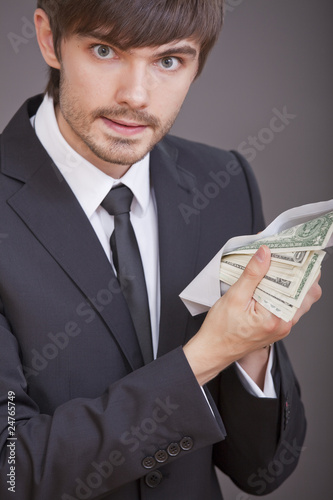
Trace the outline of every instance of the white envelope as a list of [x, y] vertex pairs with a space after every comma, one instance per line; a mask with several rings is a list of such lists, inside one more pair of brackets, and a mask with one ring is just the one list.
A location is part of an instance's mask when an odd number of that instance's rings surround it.
[[[333, 210], [333, 199], [327, 201], [304, 205], [286, 211], [281, 214], [260, 234], [234, 237], [227, 242], [209, 263], [189, 285], [181, 292], [180, 297], [188, 309], [192, 316], [208, 311], [212, 306], [229, 287], [219, 281], [219, 274], [220, 262], [223, 255], [234, 250], [239, 247], [275, 234], [290, 227], [300, 224], [320, 216], [322, 214]], [[326, 247], [333, 246], [333, 234]]]

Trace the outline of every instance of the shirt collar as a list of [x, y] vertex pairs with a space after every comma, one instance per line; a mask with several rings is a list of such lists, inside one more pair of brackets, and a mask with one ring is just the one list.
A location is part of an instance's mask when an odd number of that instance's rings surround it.
[[37, 112], [34, 123], [36, 133], [43, 146], [64, 177], [89, 219], [97, 209], [111, 188], [115, 185], [120, 183], [125, 185], [131, 189], [134, 195], [132, 210], [138, 217], [143, 217], [148, 207], [150, 198], [149, 153], [137, 163], [133, 164], [121, 179], [114, 179], [103, 172], [82, 157], [69, 145], [60, 132], [56, 118], [54, 108], [53, 99], [46, 95]]

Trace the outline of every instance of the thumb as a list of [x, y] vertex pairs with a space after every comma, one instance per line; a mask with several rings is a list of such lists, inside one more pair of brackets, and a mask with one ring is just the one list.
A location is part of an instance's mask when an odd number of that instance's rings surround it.
[[249, 262], [241, 276], [237, 282], [234, 286], [237, 290], [237, 294], [240, 300], [246, 305], [252, 297], [257, 286], [267, 273], [269, 269], [270, 265], [270, 258], [271, 254], [270, 249], [266, 246], [261, 246], [254, 255]]

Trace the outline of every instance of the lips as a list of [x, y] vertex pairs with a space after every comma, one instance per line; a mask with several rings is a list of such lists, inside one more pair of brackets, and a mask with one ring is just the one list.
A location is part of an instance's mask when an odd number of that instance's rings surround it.
[[113, 120], [109, 118], [102, 116], [101, 119], [106, 126], [110, 129], [122, 135], [130, 136], [134, 135], [139, 134], [146, 130], [147, 125], [145, 125], [123, 120]]
[[127, 122], [122, 120], [114, 120], [110, 119], [108, 120], [112, 121], [117, 124], [128, 127], [134, 127], [145, 126], [145, 125], [138, 123], [131, 122]]

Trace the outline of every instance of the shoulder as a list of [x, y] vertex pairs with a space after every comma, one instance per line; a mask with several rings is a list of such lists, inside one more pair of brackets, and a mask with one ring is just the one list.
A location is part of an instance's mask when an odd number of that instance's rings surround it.
[[26, 100], [16, 112], [13, 116], [0, 135], [0, 144], [3, 148], [8, 145], [15, 145], [15, 147], [19, 147], [26, 137], [31, 138], [35, 134], [30, 120], [36, 113], [44, 97], [40, 94]]
[[[209, 216], [213, 213], [227, 212], [236, 214], [243, 225], [236, 233], [241, 234], [249, 234], [263, 229], [264, 225], [260, 192], [253, 170], [245, 158], [236, 150], [226, 150], [173, 136], [168, 134], [159, 144], [160, 148], [171, 158], [179, 170], [183, 170], [194, 179], [193, 196], [193, 203], [194, 209], [198, 210], [199, 203], [202, 214]], [[207, 207], [204, 211], [201, 207]]]
[[227, 150], [197, 142], [192, 141], [171, 135], [167, 135], [161, 142], [162, 147], [167, 147], [169, 151], [173, 151], [173, 156], [178, 165], [186, 169], [199, 178], [208, 176], [213, 172], [222, 176], [221, 172], [225, 172], [225, 177], [238, 177], [240, 182], [245, 182], [250, 190], [257, 190], [257, 185], [254, 173], [248, 161], [236, 150]]
[[171, 135], [167, 135], [163, 140], [164, 143], [177, 149], [179, 162], [185, 161], [193, 161], [206, 164], [207, 160], [213, 162], [217, 161], [225, 163], [234, 158], [231, 152], [226, 150], [211, 146], [198, 142], [196, 142]]

